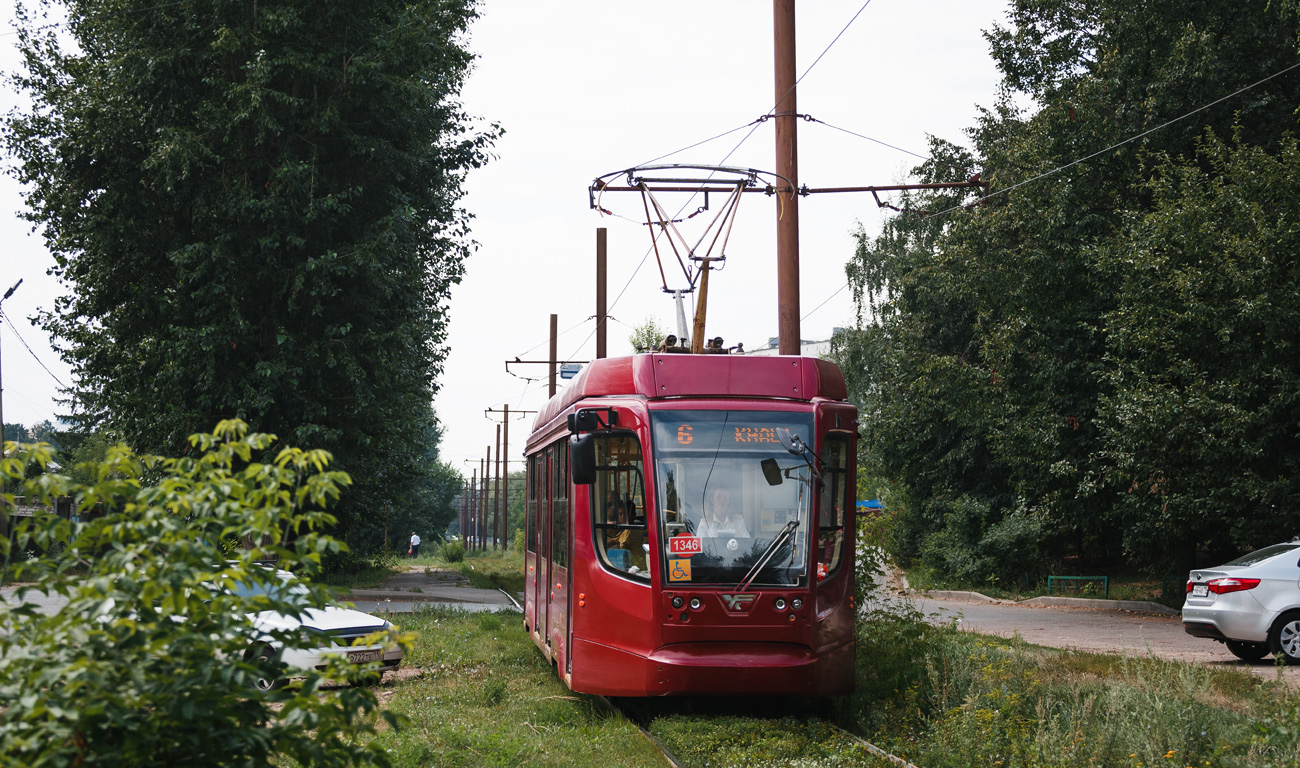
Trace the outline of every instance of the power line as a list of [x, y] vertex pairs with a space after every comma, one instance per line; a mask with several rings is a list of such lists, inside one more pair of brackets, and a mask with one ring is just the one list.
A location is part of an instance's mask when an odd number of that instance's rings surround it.
[[806, 320], [834, 298], [844, 291], [845, 288], [849, 287], [849, 283], [846, 282], [835, 292], [802, 317], [801, 320]]
[[[1300, 63], [1296, 63], [1262, 79], [1239, 89], [1218, 99], [1165, 122], [1148, 130], [1118, 142], [1103, 149], [1050, 170], [1001, 190], [979, 198], [972, 202], [961, 204], [930, 214], [930, 216], [942, 216], [959, 209], [969, 208], [984, 201], [1004, 194], [1042, 179], [1049, 177], [1082, 163], [1112, 151], [1158, 131], [1208, 109], [1300, 67]], [[850, 283], [846, 281], [838, 290], [815, 308], [814, 312], [848, 287]]]
[[8, 325], [11, 330], [18, 339], [45, 372], [57, 383], [64, 389], [68, 389], [64, 383], [48, 369], [23, 338], [12, 321], [4, 311], [0, 308], [0, 316]]
[[1061, 172], [1082, 163], [1113, 151], [1208, 109], [1300, 67], [1300, 62], [1287, 67], [1280, 71], [1239, 89], [1214, 101], [1192, 110], [1141, 133], [1128, 138], [1088, 155], [1008, 187], [978, 198], [971, 203], [956, 205], [931, 215], [941, 216], [961, 208], [967, 208]]
[[[716, 165], [724, 165], [743, 145], [789, 94], [787, 91], [773, 106], [766, 115], [747, 124], [656, 158], [642, 165], [652, 163], [731, 134], [746, 127], [750, 127], [749, 131]], [[794, 89], [817, 65], [852, 25], [871, 2], [871, 0], [866, 0], [863, 4], [800, 76], [790, 90]], [[648, 250], [621, 291], [608, 308], [612, 310], [617, 304], [645, 263], [653, 249], [653, 245]], [[673, 217], [675, 218], [680, 215], [696, 197], [692, 194]]]

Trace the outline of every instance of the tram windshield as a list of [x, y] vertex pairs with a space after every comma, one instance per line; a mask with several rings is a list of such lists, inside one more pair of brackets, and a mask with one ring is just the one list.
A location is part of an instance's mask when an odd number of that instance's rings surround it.
[[746, 579], [756, 585], [798, 586], [807, 583], [807, 542], [809, 538], [814, 479], [806, 461], [782, 448], [775, 429], [784, 427], [812, 446], [812, 414], [766, 411], [670, 411], [652, 412], [655, 477], [665, 564], [665, 583], [737, 585]]

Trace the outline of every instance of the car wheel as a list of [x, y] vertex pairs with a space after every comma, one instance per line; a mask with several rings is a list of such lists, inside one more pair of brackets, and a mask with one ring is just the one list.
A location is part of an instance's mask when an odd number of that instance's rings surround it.
[[1292, 611], [1282, 616], [1274, 625], [1269, 634], [1269, 645], [1276, 658], [1289, 664], [1300, 664], [1300, 611]]
[[276, 658], [275, 650], [268, 645], [263, 645], [251, 658], [258, 667], [258, 672], [255, 682], [256, 688], [261, 691], [270, 691], [283, 687], [287, 681], [283, 675], [268, 675], [268, 670], [282, 670], [283, 666]]
[[1246, 642], [1227, 640], [1225, 643], [1229, 651], [1239, 659], [1246, 661], [1256, 661], [1260, 660], [1269, 653], [1269, 645], [1262, 643]]

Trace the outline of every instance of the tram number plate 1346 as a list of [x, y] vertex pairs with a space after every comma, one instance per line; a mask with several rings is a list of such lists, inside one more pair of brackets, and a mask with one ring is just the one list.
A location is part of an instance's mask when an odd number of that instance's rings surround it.
[[690, 535], [681, 535], [669, 538], [669, 554], [674, 556], [689, 557], [702, 551], [702, 544], [701, 540], [698, 536]]

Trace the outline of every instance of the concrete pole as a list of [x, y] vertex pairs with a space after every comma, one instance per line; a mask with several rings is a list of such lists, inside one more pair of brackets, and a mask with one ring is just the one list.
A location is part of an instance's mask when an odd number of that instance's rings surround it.
[[500, 535], [503, 512], [501, 505], [501, 484], [502, 480], [501, 465], [501, 425], [497, 424], [496, 429], [496, 449], [495, 480], [493, 492], [493, 527], [494, 549], [503, 549], [504, 540]]
[[797, 125], [795, 54], [795, 0], [774, 0], [775, 105], [776, 172], [782, 179], [778, 180], [777, 207], [777, 265], [779, 354], [796, 355], [800, 353], [800, 304]]
[[472, 552], [478, 545], [478, 470], [474, 469], [469, 479], [469, 527], [465, 532], [465, 551]]
[[509, 481], [508, 477], [509, 469], [508, 427], [509, 421], [509, 407], [507, 402], [504, 406], [504, 416], [502, 436], [502, 450], [500, 455], [503, 456], [503, 469], [504, 483], [502, 487], [502, 506], [503, 512], [502, 516], [501, 537], [503, 544], [507, 541], [508, 525], [508, 499]]

